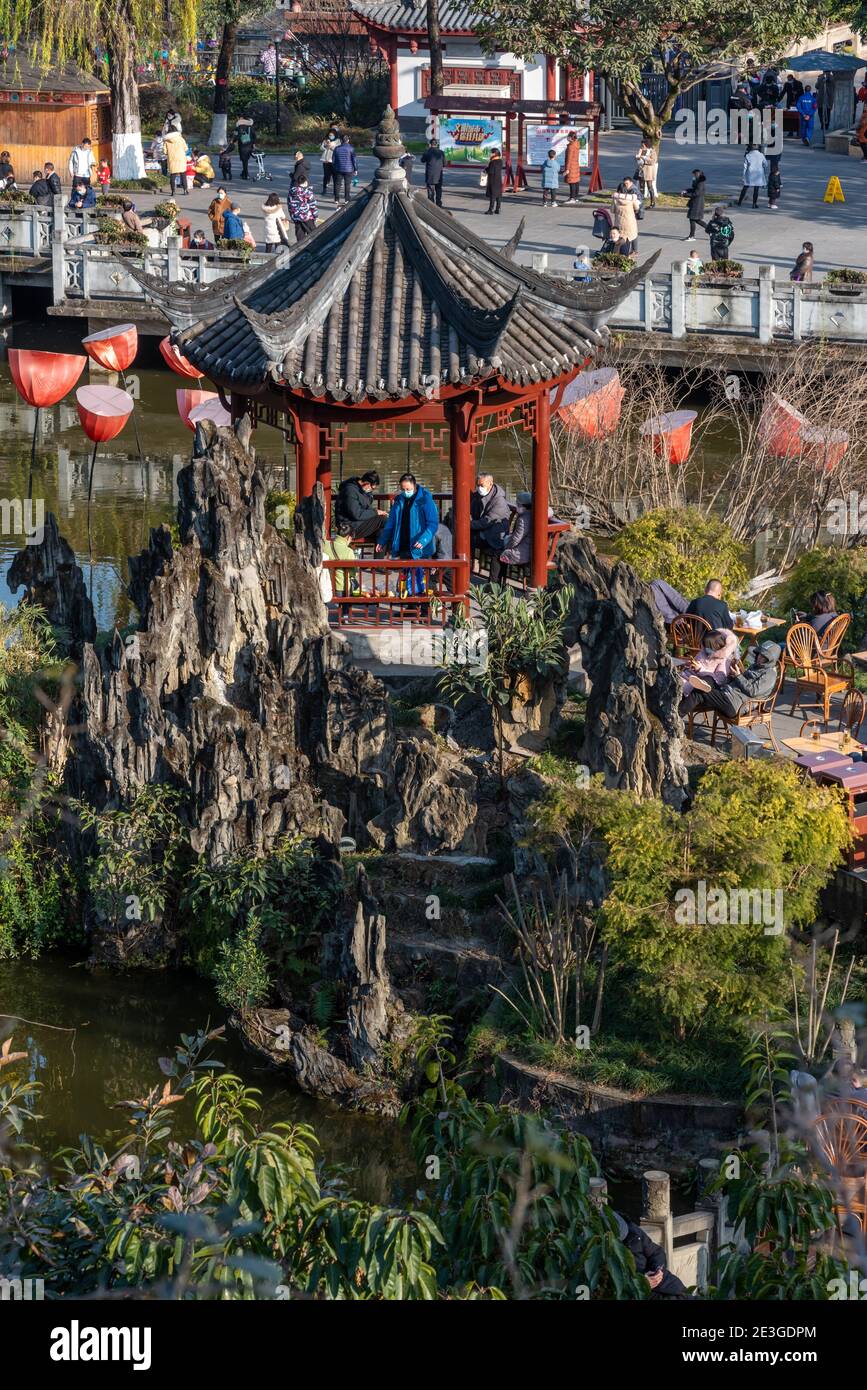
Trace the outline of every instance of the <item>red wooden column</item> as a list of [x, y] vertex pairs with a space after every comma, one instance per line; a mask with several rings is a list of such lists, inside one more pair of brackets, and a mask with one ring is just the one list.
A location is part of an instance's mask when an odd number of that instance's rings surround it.
[[557, 86], [557, 62], [556, 58], [546, 55], [546, 101], [556, 103], [558, 99]]
[[471, 566], [470, 498], [474, 481], [474, 455], [473, 432], [475, 407], [472, 402], [465, 400], [454, 403], [449, 409], [450, 457], [452, 472], [454, 558], [462, 562], [460, 569], [455, 572], [455, 591], [469, 595]]
[[389, 101], [393, 111], [397, 113], [398, 105], [398, 42], [396, 36], [391, 36], [388, 41], [388, 54], [390, 93]]
[[304, 413], [298, 417], [296, 425], [296, 480], [297, 500], [311, 496], [316, 482], [319, 465], [319, 427], [314, 419]]
[[535, 425], [533, 440], [532, 475], [532, 540], [530, 578], [532, 587], [544, 588], [547, 584], [549, 480], [550, 452], [550, 397], [548, 387], [543, 387], [536, 398]]
[[332, 462], [331, 434], [327, 426], [321, 430], [317, 427], [318, 442], [319, 444], [317, 466], [317, 481], [322, 484], [324, 495], [325, 519], [325, 533], [330, 535], [331, 523]]

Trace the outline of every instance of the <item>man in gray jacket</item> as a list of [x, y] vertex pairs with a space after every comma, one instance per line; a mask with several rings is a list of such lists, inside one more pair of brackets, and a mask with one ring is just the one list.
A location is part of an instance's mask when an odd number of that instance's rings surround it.
[[733, 676], [722, 686], [716, 686], [701, 677], [690, 674], [691, 691], [682, 700], [679, 709], [682, 717], [695, 710], [707, 709], [718, 711], [728, 718], [736, 718], [740, 709], [752, 702], [766, 699], [772, 695], [777, 683], [782, 649], [777, 643], [768, 640], [751, 649], [747, 657], [747, 663], [742, 672]]
[[470, 512], [471, 543], [474, 550], [481, 548], [497, 553], [502, 549], [509, 532], [511, 517], [511, 509], [503, 489], [495, 483], [491, 474], [480, 474], [477, 479], [477, 487], [471, 497]]

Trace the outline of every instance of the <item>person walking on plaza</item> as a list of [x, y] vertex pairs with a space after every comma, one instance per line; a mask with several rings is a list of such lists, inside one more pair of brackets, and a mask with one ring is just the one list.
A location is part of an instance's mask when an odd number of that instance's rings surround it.
[[164, 140], [170, 185], [170, 195], [174, 194], [175, 190], [182, 190], [186, 195], [187, 189], [186, 183], [187, 153], [186, 140], [182, 134], [176, 131], [170, 131]]
[[488, 207], [486, 215], [500, 214], [503, 188], [503, 162], [500, 150], [493, 147], [490, 152], [490, 157], [486, 170], [486, 187], [488, 198]]
[[244, 224], [242, 219], [240, 205], [233, 204], [224, 212], [223, 219], [222, 238], [227, 241], [243, 242], [245, 238]]
[[770, 210], [779, 210], [779, 198], [782, 186], [779, 156], [775, 157], [769, 157], [768, 162], [769, 170], [767, 183], [768, 205]]
[[559, 183], [559, 162], [555, 149], [549, 149], [547, 157], [541, 166], [542, 206], [549, 204], [554, 207], [558, 206], [556, 196]]
[[649, 197], [649, 208], [655, 208], [658, 194], [657, 182], [658, 176], [658, 150], [644, 140], [639, 149], [637, 159], [637, 174], [640, 187], [645, 198]]
[[803, 283], [812, 281], [814, 248], [812, 242], [804, 242], [790, 275], [791, 281]]
[[207, 215], [211, 223], [215, 243], [224, 236], [223, 228], [225, 215], [230, 209], [230, 204], [224, 187], [219, 187], [207, 210]]
[[298, 183], [302, 177], [309, 182], [310, 180], [310, 171], [306, 162], [303, 152], [299, 150], [295, 152], [294, 161], [291, 177], [291, 183]]
[[219, 169], [221, 177], [226, 181], [232, 181], [232, 160], [233, 146], [228, 144], [220, 150], [218, 158]]
[[277, 250], [281, 244], [288, 244], [288, 220], [279, 196], [275, 193], [271, 193], [262, 205], [262, 211], [264, 219], [264, 229], [265, 251], [269, 252]]
[[735, 237], [734, 227], [724, 205], [718, 205], [715, 209], [711, 218], [705, 225], [705, 229], [710, 239], [710, 251], [712, 260], [728, 260], [730, 247]]
[[620, 231], [622, 254], [632, 255], [637, 253], [638, 243], [638, 234], [637, 217], [640, 206], [640, 202], [631, 179], [626, 178], [619, 186], [612, 199], [612, 206], [615, 227]]
[[741, 192], [738, 201], [738, 206], [742, 205], [748, 190], [752, 190], [752, 207], [757, 208], [760, 189], [767, 185], [769, 172], [768, 160], [756, 146], [750, 144], [744, 157]]
[[568, 190], [568, 202], [577, 204], [579, 200], [581, 167], [580, 160], [581, 150], [576, 131], [570, 131], [567, 140], [564, 163], [564, 175]]
[[867, 105], [866, 103], [855, 133], [855, 137], [861, 148], [863, 158], [867, 161]]
[[336, 128], [331, 125], [326, 136], [320, 144], [320, 156], [322, 167], [322, 196], [326, 196], [333, 179], [333, 158], [334, 152], [340, 142], [340, 138]]
[[295, 228], [296, 241], [300, 242], [315, 231], [317, 215], [317, 205], [315, 195], [312, 188], [306, 179], [302, 177], [298, 182], [291, 185], [288, 199], [289, 215]]
[[334, 151], [332, 160], [335, 194], [339, 206], [346, 205], [349, 201], [352, 182], [353, 177], [357, 174], [357, 162], [355, 152], [348, 135], [344, 135]]
[[706, 179], [704, 174], [699, 168], [692, 171], [693, 181], [688, 190], [684, 194], [688, 199], [686, 212], [689, 220], [689, 231], [684, 240], [688, 241], [695, 240], [695, 226], [701, 226], [704, 230], [708, 230], [704, 218], [704, 204]]
[[248, 165], [255, 146], [255, 133], [253, 121], [247, 117], [238, 118], [236, 126], [236, 142], [241, 165], [241, 178], [245, 180], [249, 179]]
[[72, 150], [68, 163], [68, 170], [73, 181], [81, 179], [91, 182], [96, 162], [90, 139], [85, 137]]
[[440, 148], [438, 140], [432, 138], [428, 147], [421, 156], [421, 161], [424, 166], [425, 183], [428, 199], [435, 202], [437, 206], [442, 206], [443, 171], [445, 162], [443, 153]]
[[809, 146], [812, 138], [815, 115], [818, 104], [817, 98], [808, 84], [795, 104], [799, 115], [799, 134], [803, 144]]

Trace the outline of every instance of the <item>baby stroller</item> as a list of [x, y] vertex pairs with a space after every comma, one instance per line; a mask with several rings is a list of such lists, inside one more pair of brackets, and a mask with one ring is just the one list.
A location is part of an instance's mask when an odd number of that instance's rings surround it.
[[254, 181], [272, 181], [272, 175], [265, 170], [264, 155], [260, 150], [254, 149], [251, 155], [251, 161], [253, 165], [253, 177]]
[[595, 238], [604, 241], [608, 239], [611, 230], [613, 226], [613, 220], [611, 212], [606, 208], [599, 207], [594, 210], [593, 218], [592, 235]]

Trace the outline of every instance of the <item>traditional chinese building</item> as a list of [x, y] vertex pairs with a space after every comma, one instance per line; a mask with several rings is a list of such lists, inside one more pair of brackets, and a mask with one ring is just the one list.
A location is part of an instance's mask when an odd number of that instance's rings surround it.
[[[617, 285], [578, 286], [537, 274], [513, 260], [521, 229], [501, 253], [424, 197], [413, 196], [399, 163], [404, 150], [393, 112], [386, 111], [373, 147], [380, 164], [371, 183], [290, 253], [280, 253], [276, 262], [202, 288], [170, 283], [134, 272], [174, 326], [172, 337], [182, 354], [217, 385], [236, 420], [248, 413], [255, 426], [274, 425], [295, 442], [297, 495], [309, 497], [318, 481], [330, 499], [332, 451], [363, 439], [405, 441], [407, 462], [423, 480], [425, 455], [450, 463], [453, 488], [439, 502], [453, 514], [454, 566], [441, 596], [451, 604], [463, 602], [471, 585], [470, 502], [477, 459], [487, 437], [500, 430], [522, 429], [531, 436], [533, 511], [531, 583], [546, 584], [550, 551], [548, 492], [551, 414], [568, 382], [590, 361], [606, 334], [605, 321], [648, 266], [639, 267]], [[365, 560], [366, 591], [376, 587], [376, 570], [397, 562]], [[434, 578], [443, 579], [442, 567], [425, 561]]]
[[91, 139], [95, 156], [110, 158], [112, 146], [109, 90], [107, 86], [72, 63], [46, 69], [33, 62], [25, 50], [16, 48], [0, 59], [0, 147], [9, 150], [19, 187], [29, 188], [33, 170], [50, 160], [64, 180], [71, 149], [85, 136]]

